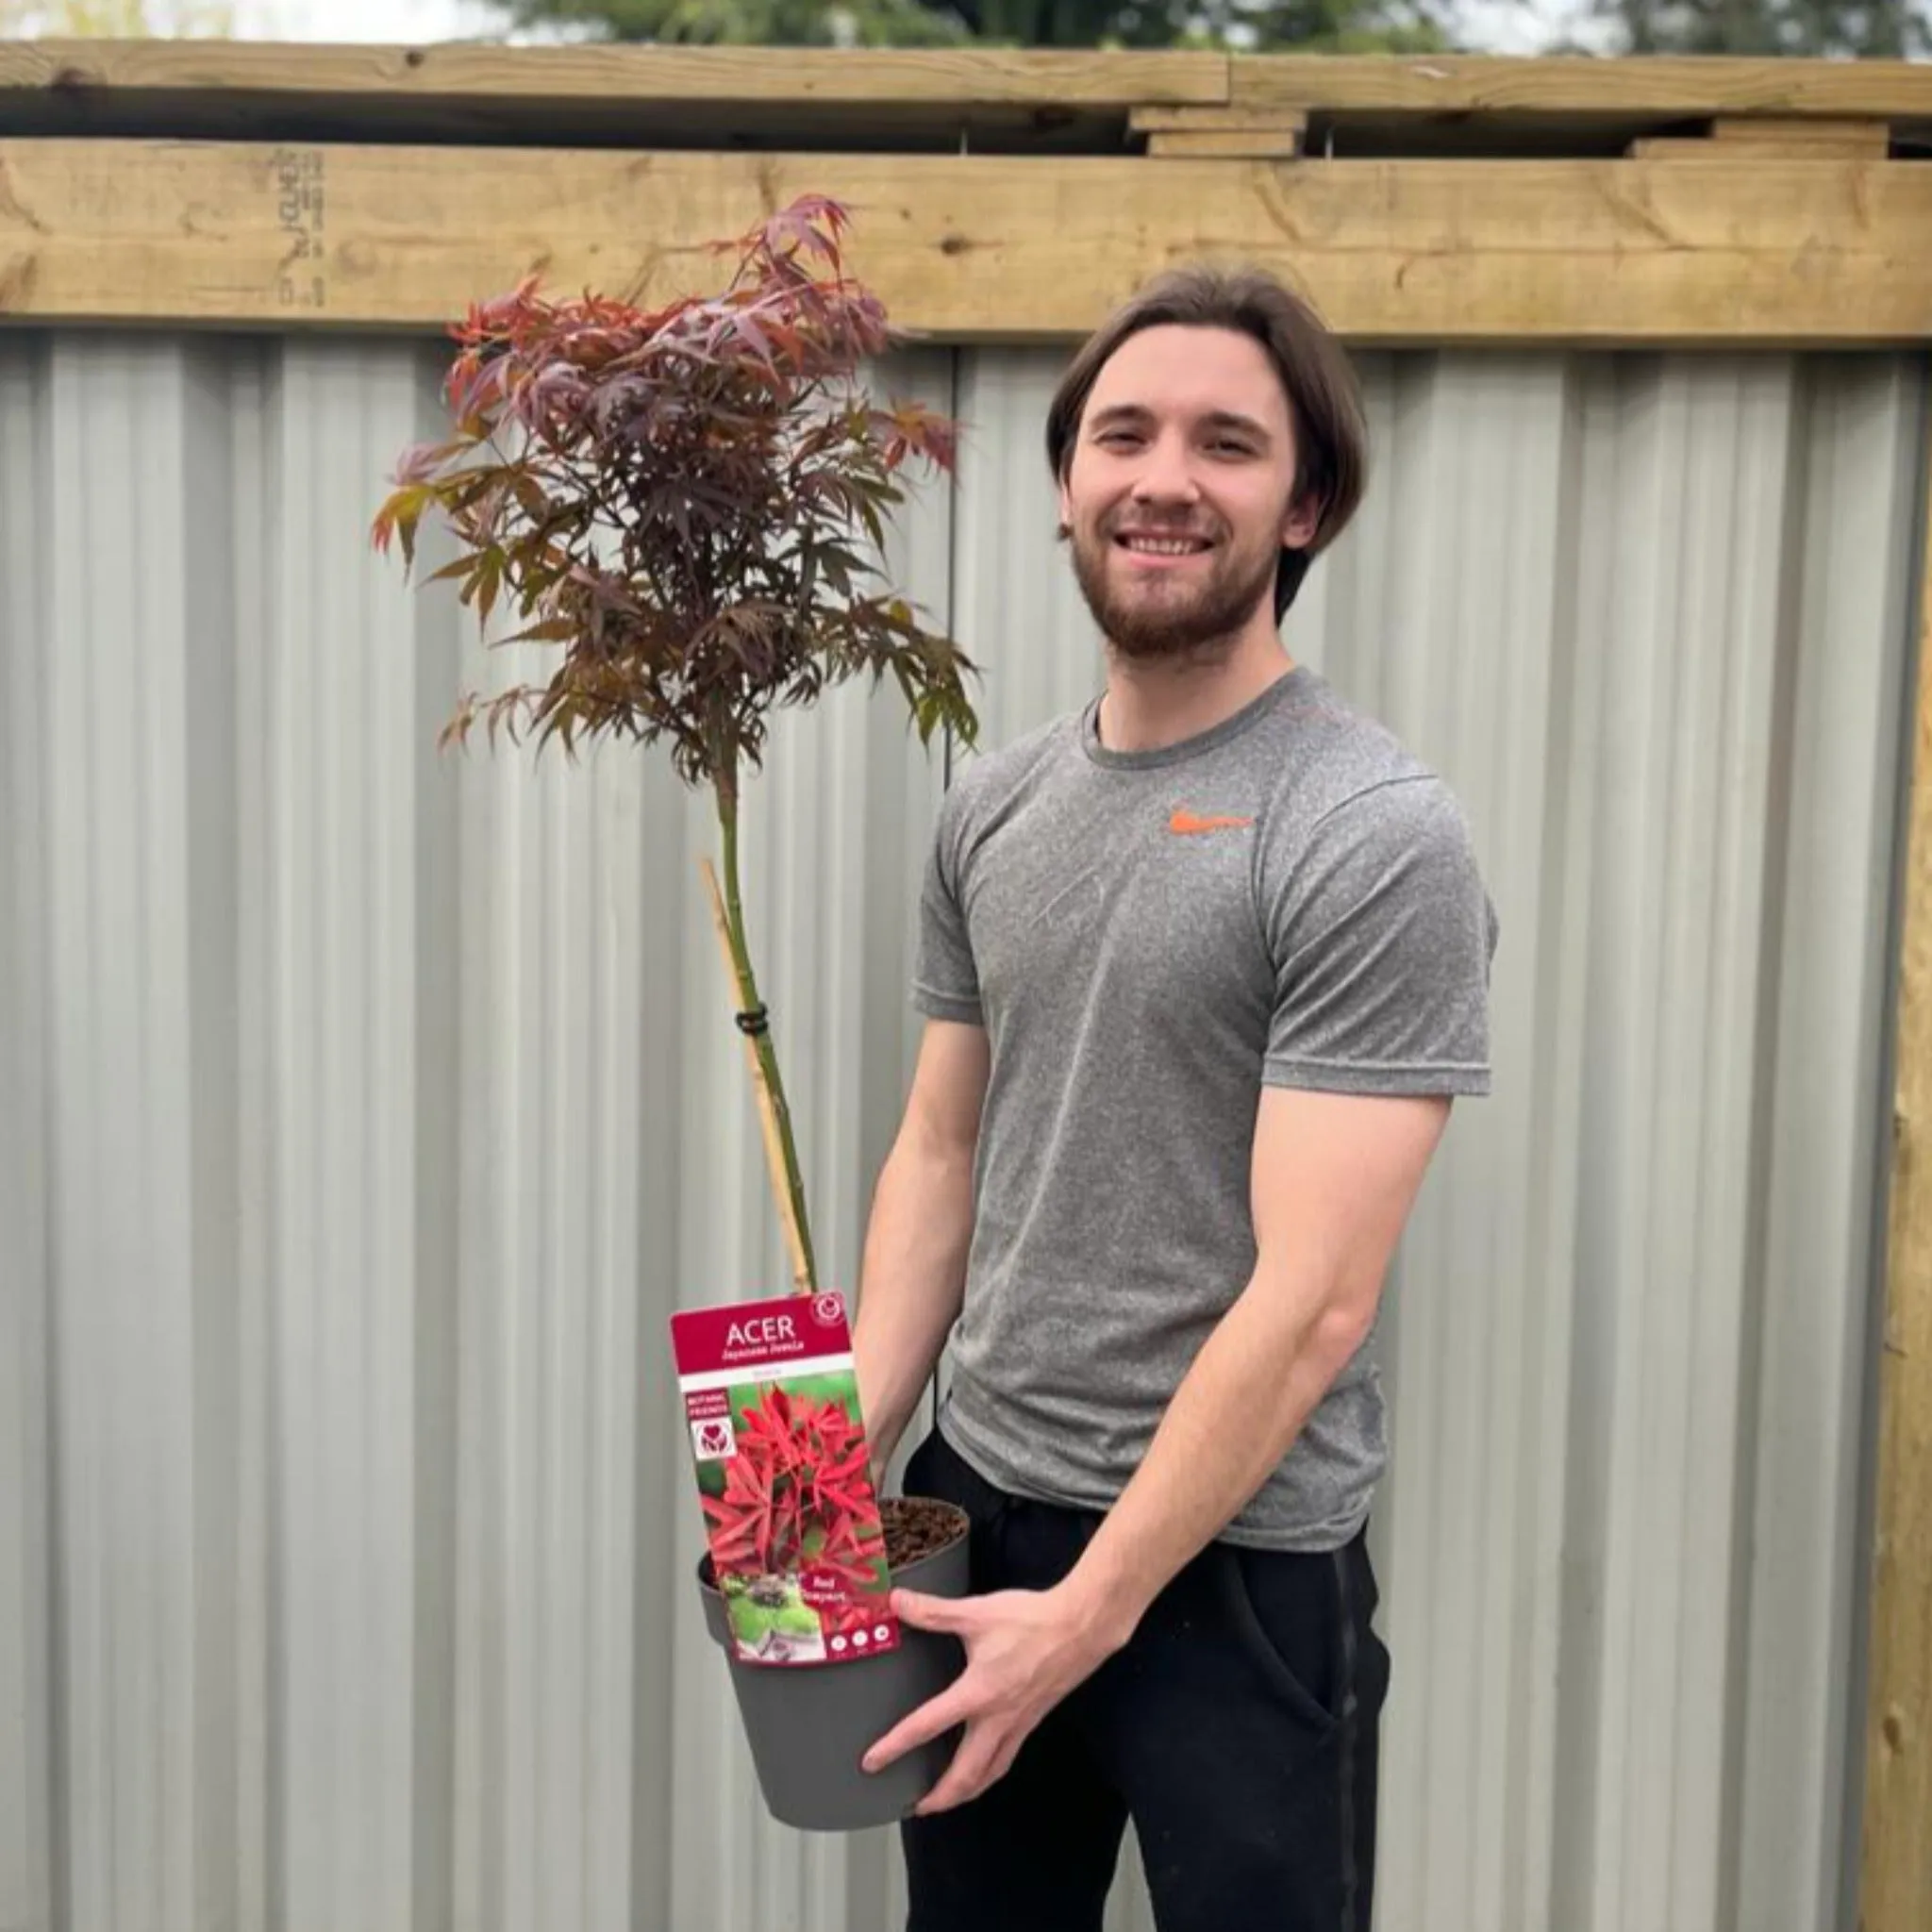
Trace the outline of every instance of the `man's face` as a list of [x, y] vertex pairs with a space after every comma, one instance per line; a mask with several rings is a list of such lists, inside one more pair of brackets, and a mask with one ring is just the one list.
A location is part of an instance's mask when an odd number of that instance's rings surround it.
[[1104, 364], [1088, 399], [1060, 495], [1060, 516], [1071, 536], [1076, 576], [1094, 617], [1116, 650], [1135, 658], [1182, 657], [1231, 642], [1272, 593], [1280, 547], [1305, 545], [1314, 535], [1319, 507], [1293, 504], [1296, 449], [1286, 394], [1266, 351], [1246, 333], [1212, 327], [1160, 325], [1132, 335]]

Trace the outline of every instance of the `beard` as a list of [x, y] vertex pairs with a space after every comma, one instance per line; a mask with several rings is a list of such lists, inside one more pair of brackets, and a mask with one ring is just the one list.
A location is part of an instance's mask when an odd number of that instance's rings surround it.
[[1129, 589], [1109, 574], [1118, 550], [1111, 518], [1096, 528], [1072, 532], [1073, 564], [1083, 597], [1108, 642], [1125, 658], [1145, 661], [1172, 658], [1211, 658], [1229, 647], [1264, 600], [1272, 601], [1279, 558], [1278, 548], [1271, 545], [1262, 556], [1245, 556], [1220, 542], [1208, 570], [1190, 584], [1179, 581], [1180, 573], [1150, 573], [1137, 588]]

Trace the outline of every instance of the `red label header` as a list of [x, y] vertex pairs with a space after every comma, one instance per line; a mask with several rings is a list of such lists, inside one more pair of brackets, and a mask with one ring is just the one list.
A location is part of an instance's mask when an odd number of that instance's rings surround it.
[[753, 1372], [850, 1352], [851, 1341], [843, 1295], [828, 1291], [810, 1298], [791, 1294], [764, 1301], [682, 1311], [673, 1316], [670, 1324], [677, 1372], [681, 1377], [738, 1369]]

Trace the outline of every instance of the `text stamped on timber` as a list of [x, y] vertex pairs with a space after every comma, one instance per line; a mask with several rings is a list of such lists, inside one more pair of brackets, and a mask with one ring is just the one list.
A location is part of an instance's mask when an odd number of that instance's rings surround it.
[[326, 306], [325, 242], [325, 158], [322, 149], [283, 147], [275, 149], [272, 162], [272, 187], [276, 198], [277, 223], [284, 245], [279, 263], [278, 300], [281, 307], [318, 309]]

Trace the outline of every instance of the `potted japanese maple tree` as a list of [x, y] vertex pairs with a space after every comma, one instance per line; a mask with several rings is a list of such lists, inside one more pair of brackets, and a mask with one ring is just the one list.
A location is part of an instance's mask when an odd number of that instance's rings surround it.
[[891, 1582], [953, 1596], [966, 1591], [966, 1518], [945, 1502], [877, 1497], [855, 1383], [843, 1297], [820, 1288], [806, 1191], [770, 1019], [759, 997], [740, 888], [739, 829], [743, 785], [764, 758], [769, 716], [862, 674], [897, 687], [923, 743], [943, 727], [969, 743], [976, 733], [965, 655], [874, 582], [885, 528], [910, 464], [950, 472], [957, 425], [916, 403], [880, 407], [861, 388], [862, 365], [895, 340], [879, 301], [845, 272], [843, 207], [808, 196], [730, 242], [737, 267], [721, 290], [646, 308], [602, 295], [547, 300], [533, 278], [467, 314], [445, 390], [457, 434], [405, 453], [372, 533], [414, 569], [419, 525], [432, 511], [454, 532], [458, 554], [429, 580], [449, 578], [486, 625], [500, 605], [518, 624], [504, 641], [543, 641], [560, 653], [548, 681], [460, 699], [442, 741], [465, 742], [474, 725], [565, 750], [602, 739], [666, 748], [677, 775], [715, 798], [724, 884], [708, 859], [701, 869], [752, 1078], [792, 1274], [790, 1294], [681, 1313], [672, 1326], [708, 1543], [698, 1575], [709, 1631], [724, 1652], [768, 1807], [782, 1821], [808, 1828], [852, 1829], [902, 1816], [938, 1781], [956, 1740], [948, 1737], [874, 1776], [858, 1769], [864, 1749], [953, 1678], [963, 1661], [956, 1641], [901, 1626], [889, 1609]]

